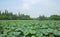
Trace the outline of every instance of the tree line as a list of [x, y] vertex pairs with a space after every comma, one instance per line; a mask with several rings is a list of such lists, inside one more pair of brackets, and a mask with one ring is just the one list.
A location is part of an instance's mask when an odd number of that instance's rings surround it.
[[32, 18], [28, 15], [26, 15], [18, 13], [18, 15], [16, 14], [11, 13], [13, 12], [8, 12], [8, 10], [6, 10], [2, 12], [0, 10], [0, 20], [60, 20], [60, 15], [52, 15], [49, 17], [47, 17], [43, 15], [36, 18]]

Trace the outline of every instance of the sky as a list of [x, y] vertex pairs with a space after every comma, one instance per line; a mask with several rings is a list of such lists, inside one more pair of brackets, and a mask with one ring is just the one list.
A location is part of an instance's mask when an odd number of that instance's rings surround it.
[[0, 10], [2, 11], [7, 10], [16, 14], [19, 12], [22, 14], [29, 15], [34, 18], [38, 17], [39, 15], [43, 15], [47, 16], [54, 15], [55, 14], [60, 15], [60, 0], [0, 0]]

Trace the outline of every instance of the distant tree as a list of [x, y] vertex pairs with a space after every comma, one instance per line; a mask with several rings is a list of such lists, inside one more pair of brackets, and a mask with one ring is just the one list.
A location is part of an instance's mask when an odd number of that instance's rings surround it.
[[0, 10], [0, 14], [1, 16], [1, 12]]
[[8, 10], [5, 10], [4, 12], [3, 10], [2, 14], [0, 10], [0, 20], [30, 20], [32, 18], [28, 15], [20, 14], [20, 11], [17, 16], [17, 14], [13, 14], [13, 12], [8, 12]]
[[32, 18], [28, 15], [22, 14], [21, 15], [19, 11], [18, 16], [17, 14], [13, 14], [13, 12], [8, 12], [8, 10], [6, 10], [2, 12], [0, 10], [0, 20], [45, 20], [49, 19], [54, 20], [60, 20], [60, 15], [51, 15], [50, 17], [46, 17], [43, 15], [44, 16], [40, 16], [37, 18]]
[[23, 20], [29, 20], [30, 18], [30, 16], [28, 15], [20, 14], [19, 18]]
[[36, 19], [43, 20], [47, 20], [48, 18], [43, 15], [44, 16], [40, 16]]
[[0, 20], [1, 18], [1, 10], [0, 12]]
[[5, 10], [4, 14], [5, 13], [7, 16], [9, 14], [8, 11], [9, 10]]
[[20, 12], [18, 12], [18, 16], [20, 16]]
[[60, 15], [51, 15], [49, 18], [49, 19], [54, 20], [60, 20]]

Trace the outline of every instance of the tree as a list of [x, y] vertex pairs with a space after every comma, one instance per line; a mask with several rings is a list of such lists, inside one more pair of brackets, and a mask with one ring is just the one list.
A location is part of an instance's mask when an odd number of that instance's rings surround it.
[[1, 16], [1, 12], [0, 10], [0, 14]]
[[60, 15], [51, 15], [49, 18], [49, 19], [54, 20], [60, 20]]
[[44, 16], [39, 16], [38, 19], [41, 20], [47, 20], [48, 18], [43, 15]]
[[8, 14], [8, 10], [5, 10], [5, 14], [7, 15]]

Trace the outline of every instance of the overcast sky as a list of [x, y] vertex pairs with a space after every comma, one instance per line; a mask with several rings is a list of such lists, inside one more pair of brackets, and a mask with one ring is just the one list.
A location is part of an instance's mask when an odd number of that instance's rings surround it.
[[37, 16], [42, 15], [49, 16], [53, 14], [57, 14], [60, 15], [60, 0], [0, 0], [0, 10], [3, 11], [6, 9], [9, 11], [12, 11], [14, 13], [18, 13], [20, 10], [20, 13], [30, 15], [32, 17], [39, 17]]

